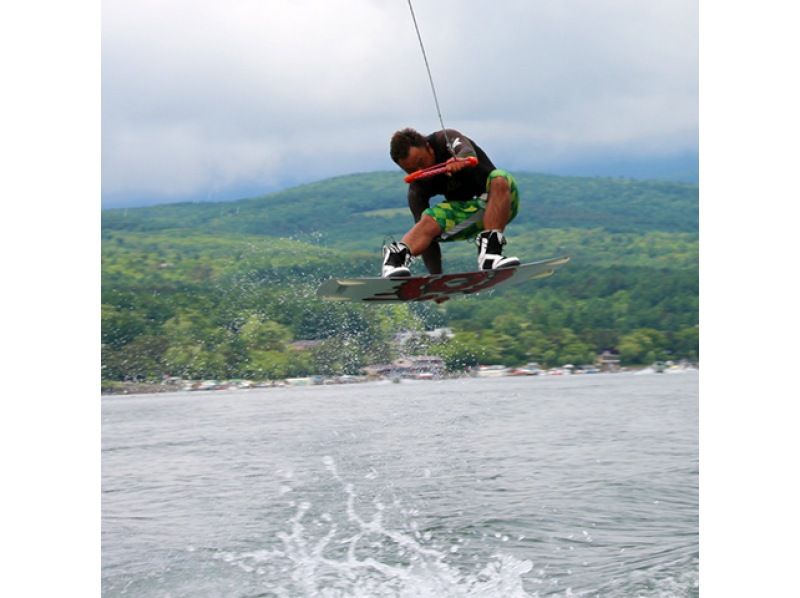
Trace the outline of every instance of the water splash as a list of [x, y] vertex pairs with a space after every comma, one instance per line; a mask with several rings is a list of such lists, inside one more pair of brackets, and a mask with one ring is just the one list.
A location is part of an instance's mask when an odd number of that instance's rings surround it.
[[299, 596], [321, 598], [484, 598], [534, 598], [523, 587], [523, 576], [532, 570], [532, 563], [497, 553], [480, 562], [465, 566], [462, 557], [457, 565], [452, 559], [460, 557], [458, 542], [439, 544], [432, 533], [420, 531], [415, 521], [404, 527], [385, 523], [386, 513], [396, 514], [398, 503], [387, 506], [375, 498], [372, 503], [371, 515], [365, 517], [356, 507], [359, 497], [353, 485], [341, 480], [333, 457], [324, 457], [323, 462], [330, 475], [340, 484], [344, 494], [343, 512], [335, 515], [327, 512], [315, 513], [309, 501], [292, 502], [296, 510], [288, 522], [288, 530], [277, 533], [276, 548], [237, 553], [219, 553], [218, 558], [264, 579], [265, 596], [284, 598]]

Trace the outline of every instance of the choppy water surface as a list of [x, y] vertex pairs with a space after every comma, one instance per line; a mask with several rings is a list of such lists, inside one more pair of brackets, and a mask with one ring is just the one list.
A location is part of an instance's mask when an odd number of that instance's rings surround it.
[[103, 526], [102, 571], [104, 596], [363, 597], [698, 596], [698, 374], [687, 372], [676, 374], [627, 374], [425, 381], [103, 398]]

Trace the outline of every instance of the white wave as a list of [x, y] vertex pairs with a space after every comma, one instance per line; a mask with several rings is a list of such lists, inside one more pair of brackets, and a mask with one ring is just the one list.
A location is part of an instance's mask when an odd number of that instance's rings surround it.
[[355, 506], [358, 497], [353, 485], [342, 482], [332, 457], [324, 457], [325, 468], [342, 484], [345, 496], [343, 512], [336, 515], [327, 512], [315, 517], [311, 516], [312, 506], [307, 500], [296, 503], [295, 513], [287, 523], [289, 530], [278, 533], [276, 547], [255, 551], [218, 553], [217, 558], [253, 575], [263, 576], [266, 596], [285, 598], [300, 596], [318, 598], [516, 598], [536, 598], [523, 589], [523, 576], [532, 570], [532, 562], [497, 553], [466, 571], [449, 560], [459, 554], [458, 544], [438, 546], [431, 532], [421, 533], [414, 524], [406, 531], [383, 524], [387, 506], [373, 500], [374, 511], [369, 519], [358, 513]]

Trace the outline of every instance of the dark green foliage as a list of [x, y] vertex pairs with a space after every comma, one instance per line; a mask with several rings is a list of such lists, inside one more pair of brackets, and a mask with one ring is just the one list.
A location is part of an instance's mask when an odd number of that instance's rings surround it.
[[[441, 305], [365, 306], [318, 301], [314, 292], [320, 281], [333, 276], [376, 275], [384, 236], [401, 237], [412, 221], [405, 207], [405, 186], [399, 173], [373, 173], [332, 179], [259, 198], [216, 204], [180, 204], [134, 209], [104, 211], [102, 235], [102, 331], [104, 380], [156, 380], [168, 375], [190, 378], [275, 378], [311, 374], [356, 373], [364, 364], [386, 362], [398, 355], [390, 339], [402, 329], [452, 327], [457, 337], [448, 343], [415, 348], [441, 354], [452, 369], [493, 362], [515, 365], [535, 360], [544, 365], [588, 362], [603, 348], [618, 348], [625, 363], [645, 363], [657, 359], [698, 358], [698, 250], [696, 185], [518, 174], [524, 203], [518, 219], [507, 229], [510, 251], [527, 261], [560, 255], [572, 255], [573, 262], [548, 279], [471, 298], [453, 300]], [[470, 242], [446, 245], [445, 268], [450, 271], [474, 269], [475, 249]], [[296, 340], [317, 340], [309, 346], [292, 346]]]
[[[103, 214], [103, 230], [152, 232], [181, 230], [219, 234], [229, 233], [299, 239], [346, 249], [358, 248], [373, 251], [381, 246], [384, 234], [400, 236], [413, 220], [406, 210], [405, 186], [399, 173], [380, 172], [340, 177], [271, 194], [263, 197], [232, 202], [173, 204], [146, 208], [105, 210]], [[654, 231], [697, 233], [697, 187], [688, 184], [595, 178], [561, 177], [517, 172], [522, 208], [514, 226], [529, 230], [548, 228], [602, 229], [612, 233], [638, 233]]]

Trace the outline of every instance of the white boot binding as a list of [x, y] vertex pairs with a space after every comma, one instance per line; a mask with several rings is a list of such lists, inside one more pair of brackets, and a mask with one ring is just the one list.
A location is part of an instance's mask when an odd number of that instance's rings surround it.
[[401, 242], [394, 242], [383, 246], [384, 257], [381, 276], [382, 278], [411, 277], [411, 272], [409, 266], [413, 258], [407, 245]]
[[478, 266], [479, 270], [488, 270], [519, 266], [521, 262], [517, 257], [505, 257], [502, 255], [503, 251], [503, 247], [507, 242], [502, 232], [498, 230], [485, 230], [476, 237], [476, 243], [478, 247]]

